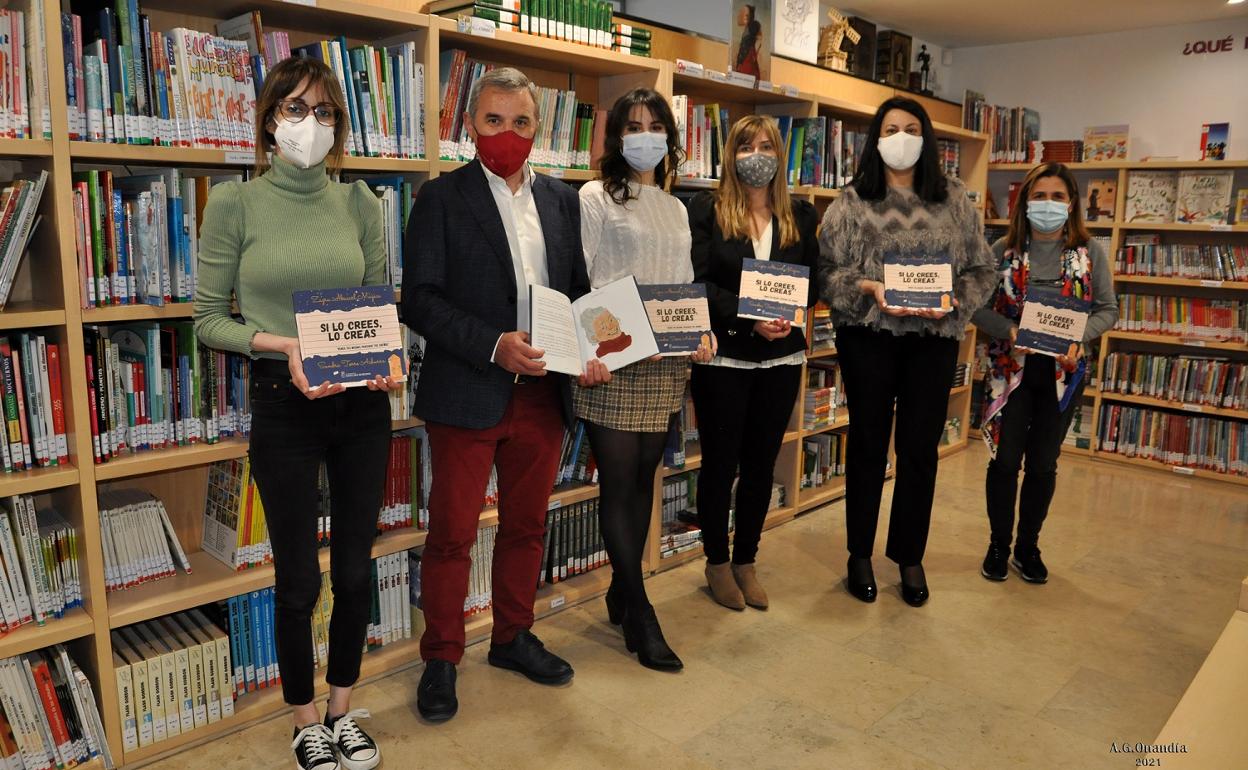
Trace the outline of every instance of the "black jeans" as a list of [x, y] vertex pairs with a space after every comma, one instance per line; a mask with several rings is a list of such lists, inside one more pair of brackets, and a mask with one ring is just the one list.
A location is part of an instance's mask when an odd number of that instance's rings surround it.
[[[986, 478], [986, 497], [992, 543], [1009, 548], [1015, 520], [1015, 501], [1018, 496], [1018, 529], [1014, 552], [1024, 554], [1034, 551], [1056, 487], [1057, 464], [1064, 438], [1079, 404], [1086, 379], [1081, 380], [1065, 411], [1059, 411], [1054, 378], [1054, 360], [1048, 356], [1029, 353], [1025, 359], [1022, 381], [1010, 395], [1002, 413], [1002, 421], [996, 457], [989, 462]], [[1018, 494], [1018, 476], [1025, 456], [1026, 467], [1020, 498]]]
[[927, 544], [938, 462], [938, 446], [947, 416], [948, 398], [959, 345], [956, 339], [913, 333], [898, 335], [861, 326], [845, 326], [836, 328], [836, 346], [845, 386], [850, 423], [847, 432], [846, 485], [846, 512], [849, 555], [857, 558], [872, 556], [886, 471], [889, 442], [893, 436], [894, 407], [896, 416], [896, 481], [893, 492], [886, 556], [903, 566], [921, 563]]
[[785, 365], [756, 369], [739, 369], [720, 366], [694, 365], [691, 386], [702, 451], [702, 464], [697, 486], [697, 505], [705, 554], [711, 565], [729, 561], [729, 514], [734, 480], [737, 476], [735, 533], [731, 560], [736, 564], [754, 563], [771, 496], [775, 463], [791, 416], [801, 380], [802, 366]]
[[331, 572], [334, 601], [330, 622], [327, 682], [335, 686], [351, 686], [357, 681], [371, 604], [370, 561], [379, 510], [382, 501], [390, 441], [390, 410], [387, 395], [360, 387], [317, 400], [309, 400], [291, 385], [285, 361], [258, 360], [254, 363], [251, 402], [253, 419], [250, 447], [251, 472], [260, 493], [272, 545], [275, 574], [275, 639], [284, 699], [291, 705], [309, 704], [314, 697], [311, 619], [321, 586], [317, 538], [317, 504], [319, 465], [325, 462], [330, 490]]

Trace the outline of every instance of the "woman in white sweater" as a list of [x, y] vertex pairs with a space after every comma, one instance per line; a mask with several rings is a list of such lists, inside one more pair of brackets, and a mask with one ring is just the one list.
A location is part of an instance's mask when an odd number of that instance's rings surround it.
[[[573, 390], [577, 416], [584, 420], [600, 478], [599, 517], [603, 537], [613, 568], [613, 580], [606, 597], [610, 622], [623, 625], [627, 650], [637, 653], [643, 666], [664, 670], [679, 670], [683, 664], [664, 640], [653, 608], [647, 600], [641, 570], [642, 554], [649, 530], [655, 473], [661, 459], [670, 420], [683, 404], [690, 360], [682, 357], [654, 358], [617, 370], [608, 384]], [[587, 183], [580, 189], [582, 239], [590, 282], [595, 289], [632, 274], [641, 285], [693, 283], [693, 272], [689, 256], [691, 239], [685, 207], [664, 189], [670, 185], [680, 161], [674, 116], [664, 96], [643, 87], [627, 93], [616, 102], [608, 117], [600, 180]], [[694, 360], [707, 361], [713, 356], [713, 343], [694, 354]]]

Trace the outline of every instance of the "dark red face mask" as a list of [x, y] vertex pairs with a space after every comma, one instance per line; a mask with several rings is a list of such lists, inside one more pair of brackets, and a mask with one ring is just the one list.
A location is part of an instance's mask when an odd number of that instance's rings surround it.
[[496, 175], [505, 179], [520, 169], [529, 157], [533, 143], [533, 138], [525, 138], [510, 129], [493, 135], [478, 134], [476, 140], [477, 154], [483, 165]]

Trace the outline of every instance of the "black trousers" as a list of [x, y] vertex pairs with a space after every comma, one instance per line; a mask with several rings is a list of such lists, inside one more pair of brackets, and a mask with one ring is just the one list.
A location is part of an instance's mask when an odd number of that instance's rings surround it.
[[331, 576], [334, 600], [329, 632], [327, 682], [333, 686], [349, 687], [357, 681], [371, 604], [370, 560], [379, 509], [382, 501], [390, 441], [390, 408], [386, 394], [360, 387], [317, 400], [309, 400], [290, 384], [285, 361], [255, 361], [251, 388], [252, 428], [250, 447], [251, 472], [260, 493], [271, 540], [275, 572], [275, 642], [285, 702], [296, 706], [312, 702], [314, 695], [314, 662], [310, 621], [322, 584], [317, 540], [317, 504], [319, 465], [325, 462], [330, 490]]
[[[992, 543], [1009, 548], [1015, 520], [1015, 501], [1018, 496], [1018, 525], [1015, 553], [1029, 553], [1037, 547], [1039, 534], [1055, 491], [1058, 460], [1064, 438], [1078, 406], [1086, 378], [1080, 382], [1065, 411], [1060, 411], [1054, 380], [1054, 361], [1050, 356], [1029, 353], [1025, 359], [1022, 381], [1010, 395], [1002, 413], [1002, 421], [996, 457], [989, 462], [986, 478], [986, 496]], [[1025, 457], [1025, 473], [1019, 497], [1018, 476]]]
[[836, 345], [846, 391], [849, 420], [846, 471], [846, 511], [849, 554], [854, 557], [870, 557], [873, 551], [895, 410], [896, 418], [896, 474], [886, 552], [887, 557], [903, 566], [922, 562], [928, 537], [938, 461], [938, 444], [947, 416], [947, 405], [959, 344], [956, 339], [913, 333], [898, 335], [861, 326], [844, 326], [836, 329]]
[[702, 464], [697, 486], [697, 506], [707, 560], [714, 565], [729, 561], [729, 516], [733, 483], [737, 476], [735, 532], [732, 551], [733, 564], [754, 563], [771, 496], [775, 464], [800, 386], [802, 367], [793, 364], [756, 369], [739, 369], [720, 366], [694, 365], [691, 386], [702, 451]]

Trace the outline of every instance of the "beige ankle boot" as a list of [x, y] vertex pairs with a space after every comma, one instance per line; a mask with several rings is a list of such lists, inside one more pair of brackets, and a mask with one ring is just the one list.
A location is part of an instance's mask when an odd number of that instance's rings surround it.
[[769, 605], [767, 595], [757, 578], [756, 570], [754, 564], [742, 565], [733, 564], [731, 568], [733, 576], [743, 595], [746, 604], [757, 609], [767, 609]]
[[743, 595], [732, 575], [732, 569], [728, 563], [714, 565], [708, 563], [704, 572], [713, 597], [720, 604], [733, 610], [744, 610], [746, 605]]

